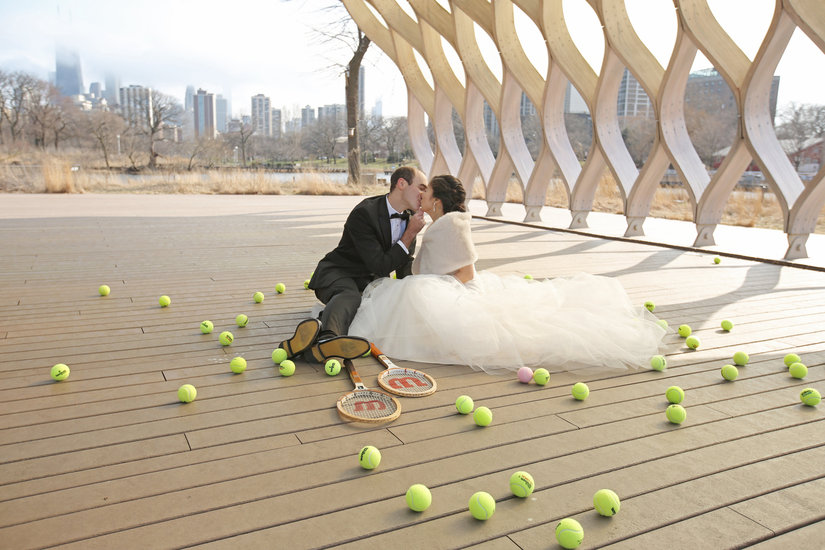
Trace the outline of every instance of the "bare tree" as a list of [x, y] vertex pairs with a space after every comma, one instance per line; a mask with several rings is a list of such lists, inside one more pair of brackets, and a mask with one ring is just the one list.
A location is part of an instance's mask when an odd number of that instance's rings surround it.
[[18, 71], [11, 74], [8, 80], [8, 91], [10, 94], [4, 114], [8, 123], [12, 142], [16, 141], [22, 137], [27, 121], [27, 107], [31, 99], [31, 94], [41, 85], [42, 81], [33, 76], [23, 72]]
[[328, 161], [335, 163], [335, 147], [338, 139], [342, 134], [342, 128], [343, 124], [340, 118], [333, 116], [325, 116], [306, 129], [303, 135], [303, 144], [307, 151], [320, 157], [326, 157]]
[[782, 111], [780, 115], [780, 125], [777, 129], [777, 137], [785, 142], [785, 149], [797, 170], [804, 161], [803, 153], [811, 144], [813, 139], [825, 137], [825, 105], [807, 104], [801, 104], [790, 102]]
[[157, 144], [162, 141], [167, 140], [169, 136], [168, 132], [164, 133], [164, 128], [175, 128], [180, 126], [183, 111], [177, 100], [156, 90], [152, 90], [148, 101], [144, 101], [141, 107], [143, 116], [146, 123], [143, 129], [149, 139], [147, 143], [149, 159], [148, 164], [149, 168], [156, 168], [159, 155], [157, 149]]
[[719, 159], [719, 151], [728, 146], [733, 142], [737, 128], [737, 115], [730, 110], [724, 111], [705, 108], [697, 108], [687, 104], [685, 108], [685, 116], [689, 137], [699, 157], [706, 166], [711, 167], [715, 165]]
[[10, 107], [10, 103], [12, 92], [11, 75], [1, 70], [0, 71], [0, 145], [4, 144], [3, 122], [6, 120], [7, 112]]
[[255, 131], [251, 123], [246, 123], [241, 121], [231, 123], [229, 131], [226, 135], [227, 141], [234, 147], [238, 147], [241, 153], [242, 163], [243, 167], [247, 165], [247, 151], [249, 144], [249, 139], [253, 136]]
[[[29, 90], [26, 105], [26, 111], [34, 135], [35, 145], [45, 150], [48, 140], [57, 135], [57, 129], [62, 123], [59, 103], [60, 95], [55, 86], [39, 79]], [[59, 141], [55, 137], [55, 143]]]
[[588, 113], [568, 113], [564, 114], [565, 128], [578, 161], [585, 161], [592, 144], [593, 134], [593, 127], [591, 118]]
[[353, 184], [360, 184], [360, 162], [359, 119], [361, 115], [359, 104], [359, 77], [361, 64], [371, 42], [364, 32], [357, 26], [341, 3], [337, 2], [322, 9], [322, 11], [333, 12], [338, 17], [325, 27], [314, 31], [320, 38], [321, 42], [335, 47], [333, 51], [342, 51], [341, 45], [352, 54], [346, 63], [334, 62], [330, 68], [341, 70], [345, 78], [345, 100], [347, 112], [346, 129], [347, 133], [348, 183]]
[[620, 125], [624, 141], [630, 155], [637, 167], [641, 167], [645, 162], [652, 146], [656, 133], [656, 122], [651, 118], [643, 116], [633, 116], [631, 117], [620, 117]]
[[96, 145], [100, 148], [103, 155], [107, 170], [111, 170], [110, 159], [110, 153], [116, 145], [116, 141], [121, 134], [124, 133], [126, 124], [123, 118], [113, 112], [96, 110], [89, 113], [86, 119], [84, 130], [94, 138]]
[[393, 117], [385, 120], [382, 134], [387, 153], [387, 160], [390, 162], [402, 162], [404, 154], [410, 147], [407, 119], [406, 117]]

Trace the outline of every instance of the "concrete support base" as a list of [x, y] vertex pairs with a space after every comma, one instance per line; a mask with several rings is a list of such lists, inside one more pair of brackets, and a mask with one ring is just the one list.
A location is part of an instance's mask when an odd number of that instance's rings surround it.
[[503, 202], [488, 202], [488, 210], [485, 216], [492, 217], [498, 217], [502, 216], [501, 207], [502, 209]]
[[590, 211], [571, 211], [572, 216], [572, 220], [569, 229], [575, 229], [588, 228], [587, 221], [587, 217]]
[[542, 206], [526, 206], [526, 214], [523, 222], [541, 222], [541, 214]]
[[643, 229], [643, 225], [646, 218], [644, 217], [626, 217], [627, 221], [627, 228], [624, 235], [625, 237], [629, 237], [644, 236], [645, 234]]
[[789, 260], [799, 259], [808, 257], [806, 246], [806, 244], [809, 234], [787, 234], [789, 246], [785, 254], [784, 259]]
[[716, 245], [713, 234], [717, 224], [697, 224], [697, 236], [693, 246], [699, 247]]

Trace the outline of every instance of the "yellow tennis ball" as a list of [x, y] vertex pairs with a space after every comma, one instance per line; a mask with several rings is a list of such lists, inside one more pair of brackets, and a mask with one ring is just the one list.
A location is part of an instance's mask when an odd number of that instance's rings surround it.
[[589, 394], [589, 387], [585, 383], [579, 382], [573, 385], [571, 392], [574, 398], [581, 401], [585, 400]]
[[654, 302], [650, 301], [646, 301], [644, 302], [644, 306], [648, 311], [652, 312], [655, 310], [655, 306]]
[[721, 260], [721, 258], [717, 256], [713, 259], [714, 264], [720, 264]]
[[475, 519], [480, 520], [487, 520], [495, 513], [495, 500], [488, 492], [479, 491], [472, 495], [469, 501], [469, 510]]
[[278, 294], [282, 294], [285, 292], [286, 288], [284, 284], [282, 283], [278, 283], [277, 285], [276, 283], [275, 289]]
[[200, 329], [202, 333], [207, 334], [212, 332], [214, 328], [214, 326], [212, 322], [208, 320], [204, 320], [200, 325]]
[[794, 363], [801, 362], [801, 360], [800, 356], [794, 353], [791, 353], [784, 356], [784, 364], [788, 367]]
[[335, 359], [331, 359], [326, 362], [324, 369], [326, 374], [330, 376], [334, 376], [340, 373], [341, 369], [341, 365], [339, 361]]
[[529, 274], [525, 274], [524, 277], [524, 279], [528, 280], [532, 280], [534, 278]]
[[738, 369], [732, 365], [728, 364], [723, 366], [721, 370], [721, 374], [724, 379], [730, 381], [735, 381], [738, 377]]
[[380, 463], [382, 457], [380, 452], [376, 447], [367, 445], [362, 448], [359, 453], [359, 463], [362, 468], [368, 470], [375, 469]]
[[253, 295], [253, 299], [256, 303], [260, 303], [264, 301], [264, 294], [261, 292], [255, 292]]
[[166, 307], [170, 305], [171, 304], [171, 300], [169, 296], [165, 295], [164, 295], [159, 298], [159, 303], [161, 307]]
[[287, 352], [282, 348], [277, 348], [271, 353], [272, 360], [275, 364], [279, 364], [288, 358]]
[[667, 330], [669, 326], [667, 321], [663, 319], [658, 319], [656, 322], [661, 328]]
[[663, 371], [667, 368], [667, 363], [666, 358], [662, 355], [655, 355], [651, 357], [650, 362], [651, 368], [658, 371]]
[[62, 381], [69, 377], [70, 370], [68, 366], [64, 364], [55, 364], [51, 369], [50, 374], [51, 378], [57, 381]]
[[234, 341], [234, 337], [232, 333], [228, 331], [223, 331], [219, 336], [219, 341], [221, 345], [226, 346], [230, 345]]
[[745, 366], [749, 362], [749, 358], [748, 354], [742, 351], [737, 351], [733, 356], [734, 363], [739, 366]]
[[109, 286], [104, 284], [100, 286], [98, 290], [100, 295], [103, 296], [107, 296], [109, 295], [111, 290]]
[[700, 341], [697, 337], [693, 336], [690, 336], [686, 338], [686, 342], [685, 342], [687, 347], [694, 350], [698, 348], [700, 345]]
[[237, 374], [244, 372], [247, 367], [247, 361], [242, 357], [239, 356], [234, 358], [230, 362], [230, 368], [232, 372]]
[[236, 316], [235, 321], [238, 327], [243, 327], [247, 326], [249, 319], [247, 315], [243, 314], [238, 314], [240, 315]]
[[412, 510], [418, 512], [423, 512], [432, 504], [432, 496], [430, 491], [424, 484], [413, 484], [408, 490], [405, 496], [408, 507]]
[[672, 404], [666, 408], [666, 416], [669, 421], [674, 424], [681, 424], [686, 418], [686, 410], [681, 405], [677, 404]]
[[310, 279], [306, 279], [303, 284], [305, 289], [309, 289]]
[[800, 362], [797, 362], [792, 364], [789, 368], [789, 372], [792, 377], [799, 379], [806, 378], [808, 371], [807, 366]]
[[295, 365], [293, 361], [289, 360], [285, 360], [280, 363], [279, 367], [279, 371], [282, 376], [287, 377], [292, 376], [295, 372]]
[[620, 509], [620, 501], [618, 496], [614, 491], [607, 489], [601, 489], [594, 494], [593, 499], [593, 503], [596, 510], [600, 515], [608, 517], [612, 516], [618, 513]]
[[185, 403], [189, 403], [195, 400], [197, 394], [197, 390], [193, 385], [189, 384], [185, 384], [180, 386], [178, 390], [178, 398], [181, 402]]
[[479, 426], [485, 427], [492, 423], [493, 415], [490, 409], [486, 407], [482, 406], [475, 409], [473, 413], [473, 418], [475, 423]]
[[556, 527], [555, 532], [556, 539], [561, 546], [566, 549], [575, 549], [582, 543], [584, 536], [583, 530], [579, 522], [571, 518], [565, 518], [560, 521]]
[[692, 329], [689, 325], [683, 324], [678, 327], [678, 333], [680, 337], [687, 338], [692, 333]]
[[816, 389], [810, 388], [805, 388], [800, 394], [800, 400], [806, 405], [810, 406], [814, 406], [818, 405], [821, 401], [821, 397], [820, 393]]
[[678, 404], [682, 402], [685, 396], [684, 391], [680, 387], [676, 386], [670, 386], [666, 391], [666, 398], [670, 403], [674, 404]]
[[729, 320], [723, 320], [721, 323], [721, 327], [724, 331], [728, 332], [732, 330], [733, 326], [733, 323]]
[[511, 491], [516, 497], [525, 498], [531, 495], [534, 491], [535, 485], [533, 477], [527, 471], [517, 471], [511, 475], [509, 482]]
[[473, 399], [466, 395], [462, 395], [457, 398], [455, 405], [458, 412], [465, 415], [471, 413], [474, 408], [474, 404]]
[[548, 370], [544, 368], [539, 368], [534, 371], [533, 375], [533, 379], [537, 385], [543, 386], [548, 383], [550, 378], [550, 374]]

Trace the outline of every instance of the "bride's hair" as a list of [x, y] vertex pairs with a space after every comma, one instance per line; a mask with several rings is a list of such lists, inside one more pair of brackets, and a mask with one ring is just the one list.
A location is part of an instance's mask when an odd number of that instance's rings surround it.
[[466, 212], [465, 200], [466, 196], [465, 190], [461, 182], [455, 177], [451, 175], [440, 175], [432, 178], [430, 185], [433, 191], [433, 196], [441, 201], [444, 213], [456, 211]]

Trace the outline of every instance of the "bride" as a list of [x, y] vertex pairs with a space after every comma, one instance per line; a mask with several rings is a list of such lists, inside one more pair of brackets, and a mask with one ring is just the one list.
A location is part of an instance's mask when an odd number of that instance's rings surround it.
[[349, 330], [349, 335], [366, 337], [390, 357], [427, 363], [460, 364], [491, 372], [515, 370], [523, 366], [572, 369], [588, 367], [626, 368], [643, 366], [655, 355], [666, 332], [642, 306], [634, 306], [619, 282], [611, 278], [586, 274], [540, 281], [524, 279], [515, 275], [500, 276], [487, 271], [475, 272], [477, 256], [471, 234], [471, 216], [465, 209], [465, 190], [457, 178], [445, 174], [432, 179], [422, 197], [421, 207], [433, 220], [423, 236], [420, 250], [413, 263], [413, 276], [400, 279], [385, 278], [374, 281], [364, 291], [361, 304]]

